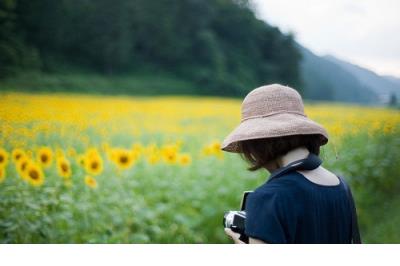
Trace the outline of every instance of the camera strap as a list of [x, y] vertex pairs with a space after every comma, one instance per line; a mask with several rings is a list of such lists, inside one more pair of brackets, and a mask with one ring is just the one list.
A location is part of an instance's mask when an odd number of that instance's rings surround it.
[[272, 172], [268, 181], [268, 182], [271, 180], [291, 171], [300, 170], [312, 170], [318, 167], [322, 164], [322, 160], [316, 155], [313, 153], [309, 153], [309, 154], [306, 158], [302, 159], [292, 162], [286, 166], [277, 169]]

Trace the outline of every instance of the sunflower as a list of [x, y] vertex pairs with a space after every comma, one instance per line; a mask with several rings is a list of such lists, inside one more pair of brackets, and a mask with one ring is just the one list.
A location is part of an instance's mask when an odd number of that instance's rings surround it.
[[0, 183], [4, 182], [6, 175], [6, 171], [5, 167], [1, 167], [0, 165]]
[[184, 154], [180, 154], [178, 157], [179, 163], [182, 165], [187, 165], [191, 163], [191, 156], [189, 154], [185, 153]]
[[48, 147], [42, 147], [38, 150], [37, 157], [37, 161], [45, 168], [49, 167], [51, 165], [53, 158], [53, 154], [52, 150]]
[[177, 158], [177, 153], [172, 151], [168, 151], [163, 153], [164, 159], [167, 162], [172, 164], [176, 162]]
[[87, 155], [84, 160], [84, 165], [87, 172], [93, 175], [98, 175], [102, 173], [103, 169], [103, 161], [100, 155], [87, 154]]
[[7, 165], [8, 161], [8, 154], [6, 150], [2, 148], [0, 148], [0, 168], [3, 167], [5, 167]]
[[221, 149], [221, 144], [217, 141], [215, 141], [210, 144], [205, 146], [203, 149], [203, 154], [208, 155], [214, 155], [221, 159], [223, 158], [223, 153]]
[[58, 157], [57, 160], [57, 166], [58, 174], [64, 178], [68, 179], [71, 176], [72, 172], [69, 160], [65, 157]]
[[28, 167], [29, 164], [31, 164], [31, 162], [29, 158], [25, 156], [23, 157], [21, 157], [16, 163], [16, 167], [17, 171], [23, 180], [28, 181], [28, 177], [26, 171]]
[[127, 169], [131, 167], [137, 157], [135, 152], [133, 151], [128, 150], [124, 149], [118, 149], [115, 153], [114, 157], [113, 155], [116, 165], [121, 169]]
[[88, 175], [86, 176], [85, 177], [84, 181], [87, 186], [93, 189], [97, 187], [97, 183], [96, 179]]
[[163, 157], [166, 162], [172, 164], [176, 163], [177, 159], [178, 151], [178, 147], [175, 145], [167, 145], [163, 147], [161, 151]]
[[29, 163], [26, 170], [26, 175], [28, 180], [31, 185], [36, 186], [41, 186], [44, 182], [44, 175], [42, 170], [39, 165], [38, 165], [34, 163]]
[[215, 153], [217, 153], [221, 152], [221, 144], [219, 142], [215, 141], [216, 142], [211, 143], [210, 148], [211, 146], [211, 150]]
[[12, 151], [12, 160], [13, 158], [14, 162], [18, 162], [21, 158], [26, 157], [26, 155], [24, 151], [24, 150], [17, 148]]

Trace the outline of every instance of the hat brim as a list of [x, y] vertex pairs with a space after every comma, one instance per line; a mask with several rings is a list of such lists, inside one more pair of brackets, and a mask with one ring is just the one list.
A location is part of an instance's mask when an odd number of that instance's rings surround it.
[[321, 146], [326, 144], [328, 141], [328, 134], [325, 128], [319, 124], [305, 116], [291, 113], [282, 113], [265, 117], [251, 118], [243, 121], [224, 139], [221, 146], [221, 150], [229, 152], [239, 153], [241, 152], [238, 145], [239, 141], [254, 139], [269, 138], [294, 135], [300, 135], [319, 134], [320, 136]]

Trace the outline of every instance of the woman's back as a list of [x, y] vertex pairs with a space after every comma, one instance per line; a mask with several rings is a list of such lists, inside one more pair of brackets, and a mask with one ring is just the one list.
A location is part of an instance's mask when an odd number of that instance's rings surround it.
[[253, 193], [249, 195], [246, 205], [247, 218], [246, 221], [246, 235], [270, 243], [351, 243], [351, 210], [350, 203], [346, 189], [347, 185], [343, 179], [339, 177], [339, 184], [333, 185], [323, 185], [312, 182], [301, 173], [293, 170], [292, 172], [268, 181], [256, 189]]

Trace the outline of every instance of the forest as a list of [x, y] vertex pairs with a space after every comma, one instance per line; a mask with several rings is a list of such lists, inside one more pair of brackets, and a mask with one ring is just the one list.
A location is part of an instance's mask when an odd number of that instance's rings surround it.
[[[0, 79], [14, 76], [20, 73], [33, 72], [44, 74], [77, 73], [81, 76], [90, 75], [100, 75], [105, 78], [113, 78], [123, 76], [151, 76], [153, 80], [158, 76], [181, 80], [191, 85], [182, 90], [190, 94], [241, 96], [260, 84], [278, 82], [300, 88], [301, 80], [299, 68], [301, 57], [291, 34], [283, 34], [278, 28], [256, 18], [248, 1], [214, 0], [205, 1], [195, 0], [174, 1], [170, 0], [153, 1], [137, 0], [132, 1], [118, 0], [113, 1], [105, 0], [63, 1], [41, 0], [2, 0], [0, 10]], [[172, 94], [177, 86], [171, 86], [167, 88]], [[115, 91], [122, 86], [113, 86]], [[126, 93], [135, 93], [128, 88]], [[89, 89], [82, 86], [79, 91]], [[29, 90], [35, 90], [34, 86]]]

